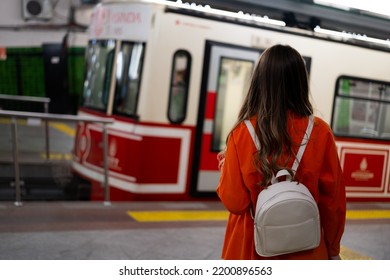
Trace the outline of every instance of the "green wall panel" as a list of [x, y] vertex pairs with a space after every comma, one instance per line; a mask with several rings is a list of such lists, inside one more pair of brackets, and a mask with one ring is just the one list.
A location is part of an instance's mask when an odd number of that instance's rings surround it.
[[[42, 48], [35, 48], [7, 48], [7, 56], [6, 60], [0, 60], [0, 94], [46, 97], [45, 86], [45, 73]], [[84, 48], [68, 48], [68, 89], [73, 113], [76, 112], [83, 89], [83, 85], [85, 62]], [[22, 105], [17, 105], [11, 106], [10, 103], [2, 100], [2, 106], [6, 105], [7, 109], [28, 110], [36, 111], [37, 109], [32, 108], [31, 104], [26, 108]]]

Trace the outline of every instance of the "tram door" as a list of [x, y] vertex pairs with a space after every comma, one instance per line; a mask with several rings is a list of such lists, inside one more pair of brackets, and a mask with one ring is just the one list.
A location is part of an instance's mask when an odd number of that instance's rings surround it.
[[260, 50], [228, 45], [207, 41], [206, 46], [200, 102], [196, 138], [193, 172], [193, 178], [191, 188], [191, 194], [195, 196], [212, 196], [215, 192], [218, 184], [220, 173], [218, 169], [218, 162], [216, 158], [218, 153], [225, 148], [226, 142], [226, 138], [230, 130], [235, 123], [242, 103], [248, 90], [251, 77], [253, 71], [260, 54]]

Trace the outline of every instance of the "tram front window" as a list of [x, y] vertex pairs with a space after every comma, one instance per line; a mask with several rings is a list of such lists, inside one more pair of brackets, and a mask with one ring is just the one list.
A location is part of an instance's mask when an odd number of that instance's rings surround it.
[[90, 41], [86, 55], [86, 75], [84, 84], [83, 101], [84, 106], [96, 109], [105, 110], [108, 102], [109, 91], [115, 48], [115, 42], [112, 40], [97, 41]]
[[129, 116], [136, 116], [137, 103], [139, 94], [141, 71], [142, 71], [142, 64], [144, 53], [144, 44], [138, 43], [122, 42], [121, 49], [117, 56], [116, 81], [115, 94], [114, 113], [123, 114]]

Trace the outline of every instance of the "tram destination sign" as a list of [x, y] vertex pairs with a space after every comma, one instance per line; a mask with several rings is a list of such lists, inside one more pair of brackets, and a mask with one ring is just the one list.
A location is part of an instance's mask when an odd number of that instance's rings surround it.
[[141, 41], [143, 42], [147, 40], [148, 32], [150, 30], [151, 20], [151, 7], [142, 4], [126, 5], [118, 3], [120, 4], [116, 4], [103, 6], [104, 5], [98, 5], [94, 10], [91, 19], [91, 24], [89, 30], [89, 37], [92, 39], [111, 39], [124, 40]]

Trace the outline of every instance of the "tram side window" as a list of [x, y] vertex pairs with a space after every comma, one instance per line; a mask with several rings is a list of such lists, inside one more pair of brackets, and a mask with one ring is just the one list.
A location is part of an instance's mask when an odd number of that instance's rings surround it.
[[179, 50], [174, 53], [172, 66], [170, 87], [168, 109], [168, 118], [170, 122], [178, 124], [183, 122], [186, 116], [190, 74], [191, 68], [191, 57], [190, 53], [184, 50]]
[[117, 114], [122, 114], [128, 116], [135, 117], [137, 108], [139, 92], [144, 53], [145, 46], [141, 43], [122, 42], [121, 48], [118, 54], [117, 59], [115, 95], [113, 112]]
[[109, 88], [114, 56], [115, 46], [115, 42], [112, 40], [107, 40], [103, 41], [91, 41], [89, 44], [86, 55], [86, 69], [83, 96], [83, 106], [90, 107], [96, 109], [105, 110], [108, 102]]
[[219, 72], [217, 79], [217, 95], [213, 128], [212, 139], [212, 150], [217, 152], [222, 150], [226, 145], [226, 139], [231, 128], [235, 122], [241, 106], [247, 92], [254, 66], [254, 62], [245, 60], [225, 57], [220, 59]]
[[332, 128], [336, 136], [384, 139], [390, 139], [390, 83], [375, 81], [359, 78], [342, 76], [337, 80], [334, 106], [332, 120]]

